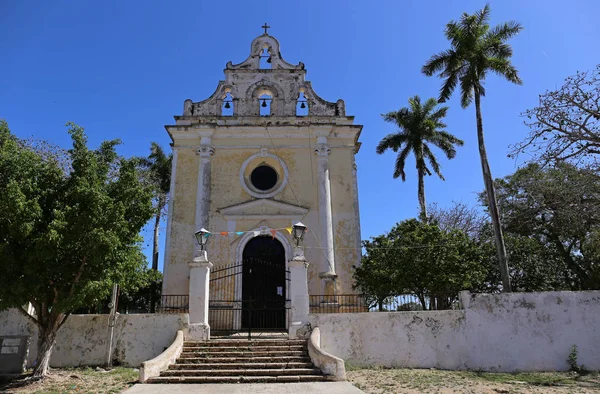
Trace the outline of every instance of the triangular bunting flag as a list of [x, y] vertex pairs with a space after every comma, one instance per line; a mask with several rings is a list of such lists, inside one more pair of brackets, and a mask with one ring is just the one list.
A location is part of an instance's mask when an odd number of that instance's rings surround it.
[[289, 234], [293, 234], [292, 233], [293, 228], [291, 227], [286, 227], [285, 230], [287, 230]]
[[241, 235], [245, 233], [243, 231], [239, 231], [234, 234], [239, 235]]
[[260, 235], [260, 231], [253, 231], [254, 238], [255, 237], [256, 237]]
[[274, 239], [276, 235], [277, 231], [276, 229], [271, 229], [270, 232], [273, 238]]
[[228, 234], [228, 232], [220, 232], [220, 235], [223, 236], [227, 236]]

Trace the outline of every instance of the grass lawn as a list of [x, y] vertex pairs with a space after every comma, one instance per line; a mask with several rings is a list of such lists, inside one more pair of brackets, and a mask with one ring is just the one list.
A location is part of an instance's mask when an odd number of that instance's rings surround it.
[[120, 393], [131, 386], [136, 383], [139, 375], [138, 371], [131, 368], [116, 367], [109, 371], [99, 370], [92, 368], [75, 368], [53, 369], [48, 377], [41, 381], [30, 381], [25, 377], [13, 379], [4, 378], [0, 377], [0, 393], [34, 393], [38, 394], [79, 393]]
[[[519, 373], [515, 374], [414, 369], [358, 368], [347, 366], [348, 380], [367, 393], [411, 393], [472, 393], [476, 394], [523, 393], [600, 393], [600, 377], [596, 372], [582, 376], [572, 373], [553, 372], [541, 373]], [[25, 378], [5, 379], [0, 378], [0, 393], [120, 393], [137, 382], [138, 371], [131, 368], [116, 367], [110, 371], [96, 370], [92, 368], [76, 368], [52, 369], [50, 376], [42, 381], [29, 381]]]
[[347, 366], [348, 380], [367, 393], [478, 393], [488, 393], [492, 394], [505, 393], [596, 393], [600, 392], [600, 377], [597, 372], [581, 376], [574, 373], [555, 372], [533, 373], [492, 373], [465, 371], [449, 371], [422, 369], [408, 369], [356, 368]]

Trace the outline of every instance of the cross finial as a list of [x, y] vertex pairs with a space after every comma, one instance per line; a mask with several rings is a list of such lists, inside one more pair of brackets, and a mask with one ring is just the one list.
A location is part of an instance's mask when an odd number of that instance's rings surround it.
[[265, 32], [263, 33], [266, 35], [268, 34], [267, 29], [272, 27], [266, 24], [268, 23], [264, 22], [266, 23], [262, 26], [260, 27], [264, 28]]

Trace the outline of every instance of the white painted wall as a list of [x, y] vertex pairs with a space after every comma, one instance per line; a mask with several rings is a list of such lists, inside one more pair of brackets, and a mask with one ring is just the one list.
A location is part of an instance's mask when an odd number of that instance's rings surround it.
[[517, 293], [496, 295], [463, 293], [460, 297], [465, 310], [450, 311], [394, 312], [377, 312], [349, 314], [311, 314], [309, 319], [313, 327], [320, 327], [322, 349], [355, 365], [375, 365], [418, 368], [463, 369], [512, 372], [519, 371], [568, 370], [566, 360], [572, 345], [578, 345], [580, 363], [593, 370], [600, 370], [600, 291], [576, 292]]
[[[170, 345], [174, 340], [177, 330], [183, 329], [188, 320], [187, 314], [132, 314], [130, 315], [118, 315], [114, 331], [113, 350], [113, 359], [120, 364], [137, 367], [144, 361], [154, 358]], [[108, 335], [108, 315], [71, 315], [59, 332], [50, 363], [52, 367], [90, 365], [105, 365]], [[29, 354], [27, 358], [27, 365], [31, 366], [37, 355], [37, 327], [15, 310], [0, 312], [0, 335], [31, 335]]]

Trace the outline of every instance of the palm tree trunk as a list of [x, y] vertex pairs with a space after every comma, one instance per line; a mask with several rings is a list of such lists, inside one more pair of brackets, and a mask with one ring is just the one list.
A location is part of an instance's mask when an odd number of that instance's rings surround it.
[[484, 182], [487, 196], [490, 214], [494, 230], [500, 270], [503, 284], [503, 292], [512, 292], [509, 273], [508, 262], [503, 235], [492, 176], [488, 161], [484, 138], [480, 102], [480, 94], [475, 88], [474, 95], [476, 111], [477, 129], [478, 143]]
[[161, 213], [160, 208], [156, 215], [155, 220], [154, 228], [153, 245], [152, 268], [152, 270], [158, 270], [159, 250], [159, 230], [161, 217]]
[[427, 222], [427, 215], [425, 195], [424, 182], [424, 173], [422, 169], [418, 169], [418, 196], [420, 207], [420, 218], [422, 222]]
[[[154, 227], [153, 247], [152, 264], [152, 270], [156, 271], [158, 270], [159, 250], [159, 232], [161, 216], [162, 211], [164, 207], [164, 203], [162, 198], [160, 198], [158, 203], [157, 210]], [[155, 295], [156, 289], [156, 282], [152, 282], [151, 286], [150, 303], [150, 312], [155, 314], [156, 304], [156, 299]]]

